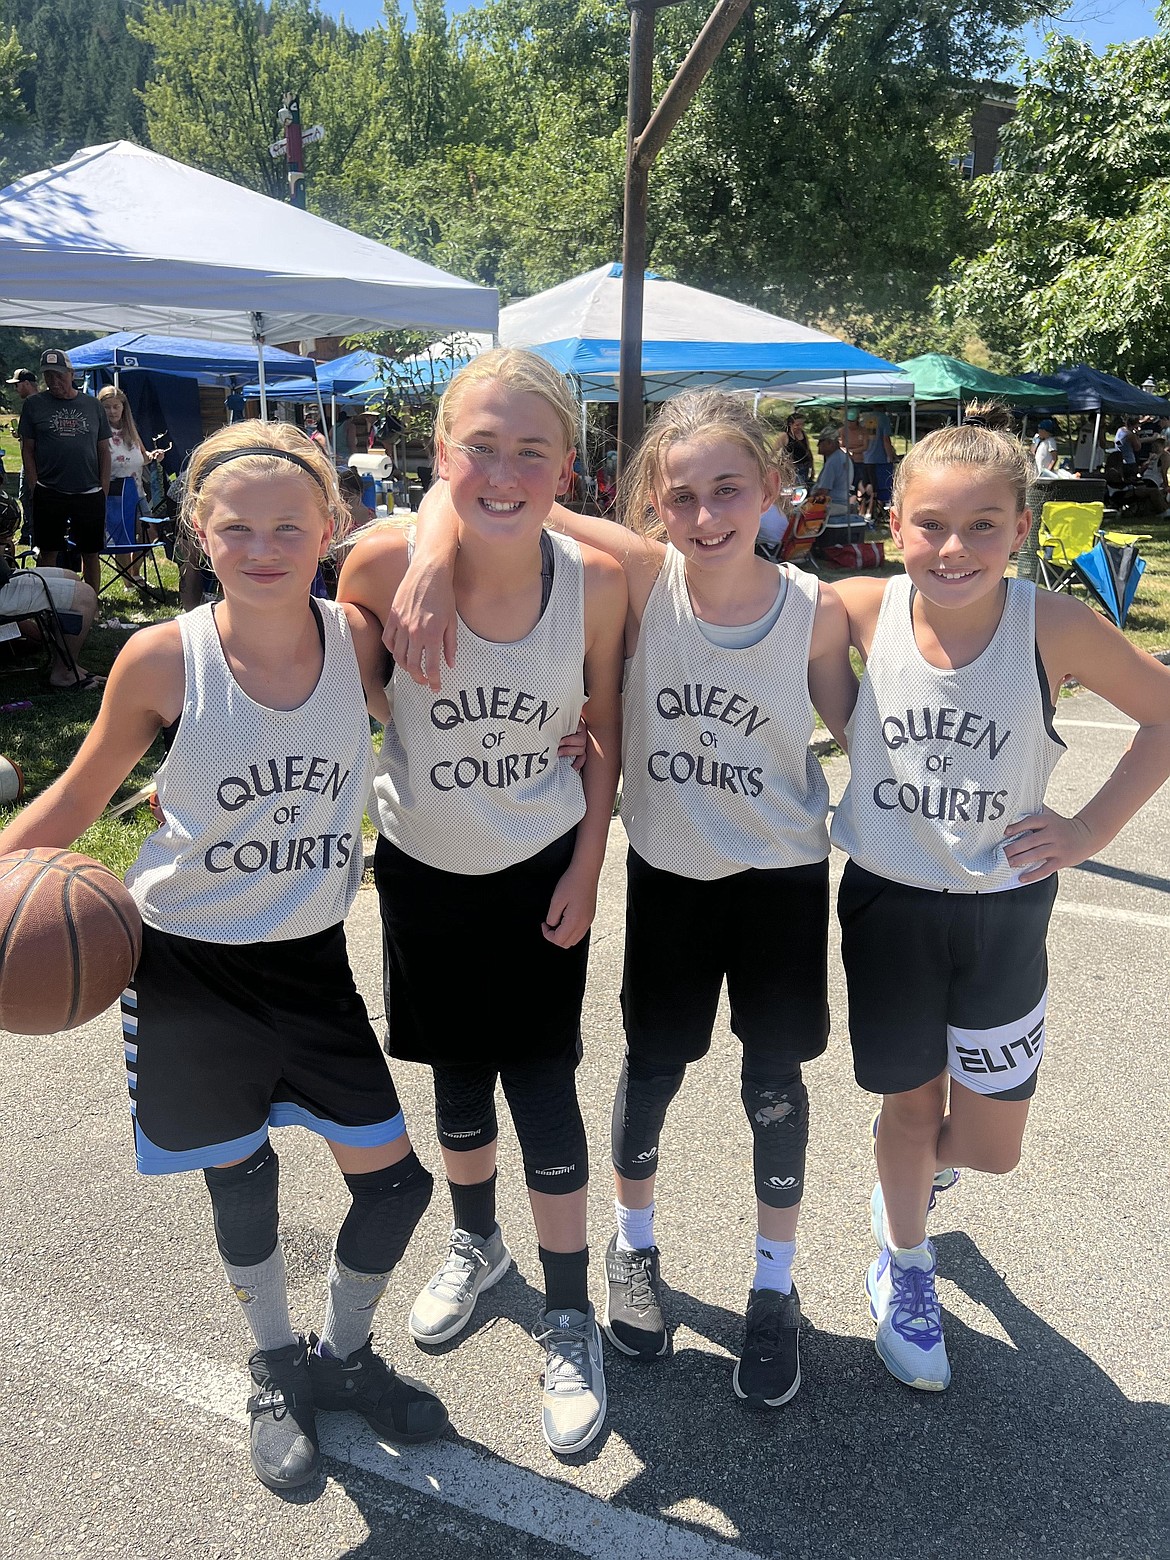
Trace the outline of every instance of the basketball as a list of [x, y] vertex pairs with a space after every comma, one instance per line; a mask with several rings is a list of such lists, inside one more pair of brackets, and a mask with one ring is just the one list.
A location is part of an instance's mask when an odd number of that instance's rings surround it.
[[63, 849], [38, 847], [0, 855], [0, 1028], [19, 1034], [48, 1034], [70, 1029], [89, 1021], [115, 1001], [132, 976], [141, 950], [142, 930], [138, 910], [121, 880], [95, 859]]
[[0, 805], [10, 804], [20, 800], [24, 789], [24, 778], [20, 767], [3, 755], [0, 755]]

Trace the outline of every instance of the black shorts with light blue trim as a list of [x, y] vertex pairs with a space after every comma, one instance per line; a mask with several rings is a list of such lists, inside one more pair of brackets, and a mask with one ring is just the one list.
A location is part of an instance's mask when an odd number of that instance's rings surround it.
[[406, 1130], [394, 1084], [350, 969], [342, 924], [305, 938], [243, 945], [213, 944], [144, 927], [142, 959], [121, 1004], [138, 1170], [150, 1174], [205, 1168], [244, 1159], [264, 1141], [270, 1126], [300, 1124], [331, 1141], [354, 1146], [379, 1146], [399, 1138]]

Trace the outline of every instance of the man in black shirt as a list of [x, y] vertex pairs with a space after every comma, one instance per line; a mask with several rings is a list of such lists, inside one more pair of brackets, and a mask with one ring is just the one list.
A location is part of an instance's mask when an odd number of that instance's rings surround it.
[[98, 400], [74, 388], [72, 365], [66, 353], [52, 348], [41, 355], [41, 368], [47, 389], [24, 400], [18, 426], [24, 470], [24, 492], [32, 499], [33, 539], [41, 566], [55, 566], [67, 532], [82, 555], [84, 578], [96, 593], [100, 588], [100, 551], [104, 541], [106, 500], [111, 474], [110, 429], [104, 410]]

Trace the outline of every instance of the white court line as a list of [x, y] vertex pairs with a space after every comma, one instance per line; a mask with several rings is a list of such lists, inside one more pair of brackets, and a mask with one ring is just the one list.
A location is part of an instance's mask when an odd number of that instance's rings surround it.
[[1166, 929], [1170, 929], [1170, 916], [1151, 913], [1133, 911], [1115, 907], [1093, 905], [1082, 902], [1071, 902], [1063, 900], [1058, 895], [1052, 912], [1088, 919], [1109, 920]]
[[[466, 1513], [557, 1544], [589, 1560], [612, 1560], [613, 1555], [654, 1556], [656, 1560], [762, 1560], [758, 1555], [721, 1540], [605, 1500], [564, 1483], [560, 1477], [541, 1475], [448, 1439], [417, 1448], [395, 1449], [377, 1441], [373, 1433], [351, 1415], [321, 1414], [319, 1421], [322, 1454]], [[151, 1401], [153, 1385], [158, 1403], [180, 1400], [212, 1422], [246, 1425], [247, 1382], [242, 1373], [211, 1369], [205, 1355], [175, 1353], [164, 1360], [156, 1344], [127, 1329], [115, 1328], [103, 1336], [101, 1351], [94, 1351], [92, 1340], [48, 1339], [42, 1327], [29, 1331], [15, 1294], [0, 1290], [7, 1350], [43, 1366], [46, 1344], [63, 1378], [101, 1389], [105, 1397], [114, 1398], [113, 1381], [125, 1382], [127, 1358], [133, 1360], [136, 1402]]]
[[1138, 728], [1137, 723], [1131, 722], [1064, 719], [1058, 716], [1055, 723], [1058, 729], [1065, 728], [1070, 728], [1122, 730], [1129, 732], [1135, 732]]

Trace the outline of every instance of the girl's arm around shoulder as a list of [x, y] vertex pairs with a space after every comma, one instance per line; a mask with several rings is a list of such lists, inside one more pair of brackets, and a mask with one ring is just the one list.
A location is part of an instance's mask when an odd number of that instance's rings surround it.
[[406, 571], [408, 558], [407, 538], [403, 530], [395, 524], [374, 525], [360, 537], [347, 554], [338, 581], [337, 599], [341, 604], [350, 603], [371, 613], [380, 626], [385, 623], [396, 591]]
[[[625, 573], [635, 637], [651, 591], [661, 569], [665, 554], [665, 545], [660, 541], [642, 536], [622, 524], [599, 517], [582, 515], [556, 502], [550, 512], [548, 524], [551, 529], [569, 536], [582, 545], [609, 555], [620, 565]], [[627, 653], [632, 653], [633, 646], [627, 645]]]
[[1120, 630], [1084, 605], [1064, 593], [1036, 592], [1036, 641], [1054, 696], [1064, 678], [1073, 677], [1139, 723], [1133, 741], [1103, 785], [1072, 819], [1047, 809], [1012, 824], [1004, 833], [1029, 832], [1004, 849], [1008, 860], [1025, 871], [1020, 883], [1037, 881], [1066, 866], [1075, 865], [1103, 849], [1170, 776], [1170, 670], [1128, 641]]
[[382, 641], [380, 621], [369, 609], [351, 602], [341, 603], [349, 626], [357, 657], [368, 712], [384, 726], [389, 719], [389, 707], [384, 693], [389, 674], [389, 657]]
[[858, 685], [850, 659], [850, 621], [843, 602], [833, 586], [820, 583], [809, 654], [808, 681], [810, 697], [815, 708], [841, 748], [846, 748], [845, 731], [855, 703]]
[[414, 554], [382, 618], [384, 625], [384, 642], [398, 664], [418, 683], [428, 685], [435, 694], [440, 691], [442, 665], [455, 666], [457, 619], [453, 578], [458, 546], [458, 519], [445, 479], [434, 482], [424, 496], [418, 513]]
[[849, 624], [850, 643], [857, 649], [863, 660], [867, 660], [875, 632], [883, 598], [888, 581], [883, 578], [864, 578], [858, 577], [835, 582], [833, 588], [845, 609]]
[[110, 674], [97, 718], [70, 767], [52, 786], [22, 810], [0, 836], [0, 853], [36, 846], [68, 847], [94, 822], [162, 728], [177, 719], [183, 710], [185, 683], [183, 652], [178, 623], [172, 622], [140, 630], [122, 648]]
[[571, 947], [587, 933], [596, 909], [597, 886], [606, 849], [620, 764], [621, 734], [621, 685], [627, 594], [622, 568], [610, 557], [583, 546], [585, 609], [585, 646], [584, 677], [586, 690], [587, 758], [581, 777], [587, 810], [578, 828], [573, 857], [554, 891], [543, 928], [544, 937], [559, 946]]

